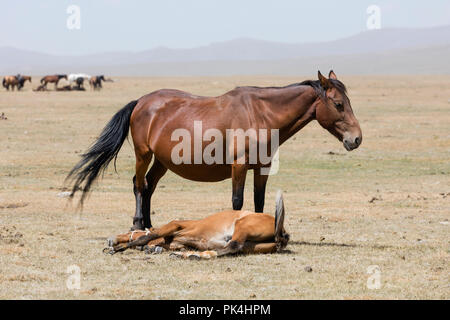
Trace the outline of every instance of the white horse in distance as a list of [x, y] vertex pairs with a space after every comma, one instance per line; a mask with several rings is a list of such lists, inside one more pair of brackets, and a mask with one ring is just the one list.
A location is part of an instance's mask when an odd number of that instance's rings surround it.
[[91, 76], [87, 74], [80, 73], [78, 74], [69, 74], [67, 79], [68, 79], [69, 84], [71, 84], [77, 81], [78, 78], [82, 78], [89, 81], [91, 77]]

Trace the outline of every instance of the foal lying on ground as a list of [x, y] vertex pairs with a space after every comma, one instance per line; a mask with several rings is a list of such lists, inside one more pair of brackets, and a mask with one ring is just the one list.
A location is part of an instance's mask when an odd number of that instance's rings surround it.
[[[154, 228], [144, 231], [133, 231], [108, 240], [108, 247], [104, 251], [111, 254], [139, 246], [146, 246], [146, 251], [158, 253], [163, 249], [175, 251], [171, 254], [181, 258], [198, 259], [208, 259], [228, 254], [239, 253], [273, 253], [286, 247], [290, 236], [285, 231], [283, 226], [284, 220], [284, 205], [281, 190], [277, 194], [275, 218], [268, 214], [245, 211], [227, 211], [214, 214], [204, 219], [200, 220], [173, 221], [159, 228]], [[195, 249], [200, 251], [183, 251], [187, 249]]]

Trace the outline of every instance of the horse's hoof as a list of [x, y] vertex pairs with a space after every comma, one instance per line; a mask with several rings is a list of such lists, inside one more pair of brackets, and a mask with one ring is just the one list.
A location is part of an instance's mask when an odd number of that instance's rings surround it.
[[174, 252], [170, 253], [169, 257], [174, 258], [183, 259], [183, 257], [182, 253], [178, 252]]
[[199, 260], [202, 258], [198, 255], [196, 254], [192, 254], [188, 256], [188, 259], [191, 260]]
[[115, 237], [111, 237], [107, 239], [107, 247], [112, 247], [116, 244], [115, 241]]
[[140, 225], [133, 225], [130, 229], [130, 231], [144, 231], [144, 227]]
[[102, 250], [102, 251], [104, 254], [108, 254], [112, 255], [116, 253], [113, 247], [107, 247]]
[[151, 246], [146, 245], [144, 248], [146, 254], [161, 254], [163, 252], [163, 248], [159, 246]]

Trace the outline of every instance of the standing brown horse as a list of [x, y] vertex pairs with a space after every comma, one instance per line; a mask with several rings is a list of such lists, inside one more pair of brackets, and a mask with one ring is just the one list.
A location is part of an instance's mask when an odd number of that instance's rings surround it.
[[43, 77], [40, 81], [40, 83], [44, 85], [44, 86], [46, 89], [47, 83], [53, 83], [55, 84], [55, 88], [56, 90], [59, 80], [63, 78], [67, 80], [67, 75], [63, 74], [58, 74], [54, 75], [48, 75]]
[[10, 75], [12, 76], [5, 76], [3, 79], [2, 84], [8, 91], [10, 86], [13, 91], [16, 85], [19, 91], [24, 85], [24, 84], [27, 80], [31, 82], [31, 76], [15, 75], [16, 76]]
[[12, 75], [10, 76], [5, 76], [3, 79], [2, 83], [3, 87], [7, 89], [9, 92], [9, 87], [11, 86], [12, 91], [14, 91], [14, 87], [17, 86], [18, 86], [19, 82], [16, 76], [12, 76]]
[[[247, 171], [254, 170], [254, 196], [255, 212], [263, 212], [266, 185], [268, 176], [262, 172], [272, 163], [263, 162], [258, 157], [256, 162], [249, 162], [253, 150], [247, 140], [244, 148], [239, 150], [233, 142], [231, 150], [224, 140], [216, 137], [226, 136], [228, 129], [275, 131], [279, 131], [279, 141], [273, 141], [267, 136], [257, 136], [256, 140], [272, 146], [272, 142], [279, 146], [314, 119], [323, 127], [340, 140], [348, 151], [355, 149], [361, 144], [362, 136], [359, 124], [353, 113], [349, 99], [346, 94], [345, 85], [337, 79], [334, 72], [330, 71], [328, 79], [318, 72], [318, 80], [314, 81], [310, 80], [282, 87], [239, 87], [218, 97], [202, 97], [176, 90], [158, 90], [131, 102], [117, 112], [103, 130], [95, 144], [83, 155], [81, 160], [71, 171], [68, 176], [75, 178], [71, 196], [79, 189], [83, 191], [80, 201], [81, 205], [92, 184], [101, 172], [105, 170], [111, 160], [116, 158], [130, 127], [135, 151], [136, 163], [136, 174], [133, 179], [136, 207], [133, 229], [151, 228], [150, 211], [150, 200], [158, 182], [168, 169], [186, 179], [197, 181], [212, 182], [232, 178], [232, 200], [233, 210], [240, 210], [243, 205], [244, 188]], [[184, 159], [181, 163], [174, 155], [174, 150], [178, 150], [180, 136], [173, 136], [180, 129], [189, 136], [196, 135], [194, 121], [200, 121], [205, 134], [213, 129], [216, 134], [214, 141], [232, 154], [232, 163], [196, 161], [197, 153], [203, 154], [211, 148], [204, 140], [199, 144], [194, 141], [189, 143], [188, 147], [196, 152], [191, 155], [184, 149], [177, 153]], [[147, 174], [148, 167], [154, 155], [154, 163]], [[226, 151], [215, 149], [215, 156]]]

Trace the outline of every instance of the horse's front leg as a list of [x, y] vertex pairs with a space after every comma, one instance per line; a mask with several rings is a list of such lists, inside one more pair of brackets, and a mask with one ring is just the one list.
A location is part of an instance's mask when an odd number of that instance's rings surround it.
[[254, 200], [255, 212], [259, 213], [263, 213], [264, 208], [266, 185], [268, 178], [268, 174], [261, 174], [262, 168], [256, 168], [258, 169], [254, 169]]
[[248, 169], [247, 165], [243, 164], [232, 164], [232, 200], [233, 210], [241, 210], [243, 206], [245, 181]]
[[164, 176], [167, 171], [167, 169], [160, 161], [155, 158], [154, 162], [152, 166], [146, 176], [147, 186], [143, 196], [142, 209], [143, 219], [143, 223], [145, 228], [152, 228], [151, 219], [151, 198], [154, 191], [160, 179]]

